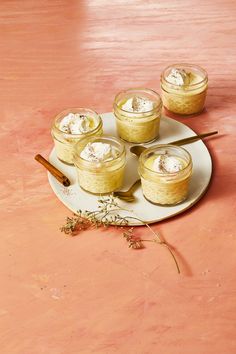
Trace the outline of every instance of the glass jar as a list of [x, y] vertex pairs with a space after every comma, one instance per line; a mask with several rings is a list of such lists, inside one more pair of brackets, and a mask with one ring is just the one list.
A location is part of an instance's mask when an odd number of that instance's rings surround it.
[[[178, 114], [185, 115], [195, 114], [201, 112], [204, 107], [206, 97], [208, 82], [208, 77], [206, 71], [200, 67], [196, 65], [188, 64], [173, 64], [164, 69], [161, 75], [161, 82], [162, 98], [164, 107], [171, 112]], [[178, 85], [168, 82], [168, 76], [172, 69], [182, 69], [191, 75], [192, 78], [189, 83], [190, 84]]]
[[[139, 159], [139, 174], [141, 178], [142, 188], [143, 194], [146, 199], [152, 203], [159, 205], [173, 205], [183, 202], [187, 197], [189, 188], [189, 184], [192, 173], [192, 162], [191, 155], [186, 150], [181, 147], [173, 145], [157, 145], [153, 147], [146, 149], [141, 155]], [[169, 156], [177, 158], [184, 168], [177, 172], [156, 172], [149, 166], [153, 165], [149, 162], [153, 162], [157, 157], [166, 154]]]
[[[111, 193], [116, 190], [122, 187], [123, 182], [124, 172], [126, 161], [126, 156], [125, 147], [123, 143], [118, 139], [114, 137], [106, 136], [101, 137], [94, 137], [86, 138], [77, 143], [75, 147], [75, 151], [74, 164], [77, 170], [78, 182], [81, 188], [93, 194], [104, 194]], [[88, 143], [93, 143], [97, 142], [110, 144], [112, 148], [116, 150], [116, 157], [110, 160], [106, 161], [88, 161], [81, 157], [81, 153]]]
[[[118, 134], [120, 138], [128, 142], [135, 143], [144, 143], [152, 141], [156, 139], [159, 135], [159, 130], [162, 106], [162, 102], [159, 94], [149, 89], [143, 88], [139, 88], [135, 89], [129, 89], [125, 91], [122, 91], [116, 95], [113, 106], [114, 110], [114, 114], [116, 119], [116, 123]], [[153, 102], [153, 108], [146, 112], [132, 112], [125, 110], [122, 108], [125, 103], [129, 99], [134, 97], [140, 97]]]
[[[65, 110], [60, 113], [55, 117], [51, 132], [54, 141], [56, 152], [58, 159], [67, 164], [73, 165], [73, 153], [75, 144], [83, 138], [91, 136], [101, 136], [103, 133], [102, 125], [103, 126], [101, 117], [94, 111], [86, 108], [70, 108]], [[90, 130], [84, 133], [79, 134], [75, 134], [67, 133], [59, 129], [59, 125], [63, 118], [67, 116], [69, 113], [78, 114], [84, 115], [90, 119], [91, 123]]]

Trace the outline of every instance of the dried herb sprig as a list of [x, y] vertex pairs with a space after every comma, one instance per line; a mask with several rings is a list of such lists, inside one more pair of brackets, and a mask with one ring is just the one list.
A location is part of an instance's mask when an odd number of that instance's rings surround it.
[[[180, 269], [177, 261], [173, 251], [170, 245], [161, 237], [159, 233], [155, 232], [147, 222], [141, 219], [135, 215], [133, 211], [125, 209], [119, 205], [116, 198], [112, 195], [107, 197], [100, 197], [98, 200], [98, 210], [94, 211], [83, 211], [79, 210], [73, 217], [66, 217], [66, 223], [59, 229], [66, 234], [73, 236], [77, 235], [80, 232], [89, 228], [96, 228], [114, 226], [122, 228], [122, 233], [127, 242], [129, 247], [133, 249], [140, 249], [144, 248], [144, 242], [152, 242], [157, 243], [165, 247], [171, 255], [175, 263], [178, 273], [180, 273]], [[143, 239], [135, 235], [133, 226], [127, 229], [130, 220], [134, 220], [138, 221], [142, 224], [148, 228], [153, 237], [152, 239]], [[133, 214], [135, 216], [129, 215], [121, 216], [121, 212], [128, 212]]]

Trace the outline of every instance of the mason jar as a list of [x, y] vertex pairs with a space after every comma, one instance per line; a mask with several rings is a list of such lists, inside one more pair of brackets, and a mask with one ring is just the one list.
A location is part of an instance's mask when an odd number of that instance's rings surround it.
[[[124, 144], [118, 139], [114, 137], [109, 136], [97, 137], [93, 136], [93, 137], [83, 139], [75, 145], [74, 163], [77, 172], [78, 182], [81, 188], [90, 193], [99, 195], [104, 194], [111, 193], [116, 190], [121, 188], [123, 183], [125, 165], [126, 163], [126, 153]], [[109, 144], [115, 152], [115, 158], [111, 159], [107, 161], [89, 161], [81, 157], [81, 153], [84, 149], [89, 143], [100, 143]]]
[[[103, 125], [101, 117], [94, 111], [86, 108], [70, 108], [63, 111], [56, 116], [54, 120], [51, 132], [54, 141], [55, 147], [56, 152], [58, 159], [67, 164], [73, 165], [73, 153], [75, 144], [83, 138], [93, 136], [101, 136], [103, 133]], [[87, 116], [91, 123], [90, 129], [86, 133], [75, 134], [67, 133], [59, 129], [60, 123], [66, 116], [71, 113], [76, 114], [76, 113]]]
[[[168, 145], [157, 145], [151, 148], [149, 148], [143, 151], [139, 159], [139, 166], [138, 168], [141, 179], [142, 191], [145, 198], [152, 203], [159, 205], [174, 205], [180, 203], [186, 199], [188, 195], [190, 181], [192, 173], [192, 162], [191, 155], [186, 150], [181, 147], [167, 144]], [[182, 170], [175, 172], [157, 172], [152, 169], [152, 164], [156, 158], [163, 155], [176, 158], [182, 164]]]
[[[149, 89], [143, 88], [137, 88], [135, 89], [129, 89], [121, 92], [116, 95], [113, 106], [116, 120], [117, 131], [120, 138], [128, 142], [135, 143], [144, 143], [152, 141], [158, 138], [159, 134], [160, 121], [162, 108], [162, 101], [160, 95], [154, 91]], [[143, 112], [131, 112], [123, 108], [126, 101], [135, 97], [140, 97], [143, 99], [151, 101], [153, 105], [153, 109]]]
[[[204, 69], [199, 66], [190, 64], [173, 64], [164, 69], [161, 75], [161, 87], [163, 104], [165, 108], [169, 111], [177, 114], [186, 115], [196, 114], [201, 112], [204, 108], [207, 91], [208, 83], [208, 78], [207, 73]], [[190, 73], [190, 78], [192, 78], [189, 83], [181, 85], [174, 84], [168, 81], [168, 77], [172, 69], [178, 69], [183, 70], [187, 73]]]

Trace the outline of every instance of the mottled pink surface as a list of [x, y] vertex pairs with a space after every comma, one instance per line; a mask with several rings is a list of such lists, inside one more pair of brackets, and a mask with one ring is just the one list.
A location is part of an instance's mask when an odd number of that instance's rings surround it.
[[[235, 185], [236, 161], [235, 117], [236, 113], [235, 64], [236, 47], [235, 32], [236, 1], [186, 0], [148, 1], [70, 0], [10, 1], [2, 0], [0, 4], [1, 102], [1, 185], [0, 189], [1, 211], [1, 257], [0, 338], [1, 354], [160, 354], [236, 354], [236, 290], [235, 261], [236, 244], [235, 225]], [[65, 108], [72, 106], [86, 106], [101, 112], [111, 111], [114, 95], [121, 89], [137, 86], [144, 86], [159, 90], [160, 71], [167, 65], [179, 61], [192, 62], [203, 66], [209, 73], [209, 89], [206, 110], [198, 117], [179, 119], [198, 132], [219, 130], [220, 136], [206, 141], [214, 162], [214, 172], [211, 185], [206, 195], [194, 208], [179, 216], [154, 226], [176, 249], [182, 273], [178, 275], [171, 258], [164, 248], [151, 244], [143, 251], [129, 250], [118, 230], [86, 232], [75, 238], [67, 238], [58, 230], [69, 212], [59, 201], [50, 189], [45, 170], [32, 159], [37, 152], [47, 157], [53, 145], [49, 132], [53, 116]], [[139, 233], [148, 237], [143, 227]]]

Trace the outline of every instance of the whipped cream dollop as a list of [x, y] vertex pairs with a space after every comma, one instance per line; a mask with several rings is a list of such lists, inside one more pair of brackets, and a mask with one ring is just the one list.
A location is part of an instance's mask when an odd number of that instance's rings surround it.
[[161, 173], [172, 173], [181, 171], [184, 167], [183, 163], [177, 158], [173, 156], [170, 156], [166, 154], [164, 155], [160, 155], [154, 160], [153, 165], [152, 167], [154, 171]]
[[187, 73], [184, 69], [174, 68], [170, 71], [170, 72], [166, 79], [169, 83], [180, 86], [187, 85], [190, 83], [190, 73]]
[[93, 142], [95, 143], [88, 143], [85, 147], [80, 154], [80, 156], [84, 159], [88, 161], [95, 162], [104, 162], [112, 160], [116, 158], [118, 154], [118, 150], [111, 145], [106, 143], [97, 142]]
[[90, 125], [90, 118], [84, 115], [77, 113], [70, 113], [62, 119], [59, 125], [59, 129], [64, 132], [66, 133], [73, 134], [78, 134], [85, 133], [91, 130]]
[[141, 113], [151, 111], [154, 107], [154, 102], [148, 99], [139, 96], [135, 96], [131, 98], [130, 98], [122, 105], [122, 109], [129, 112], [134, 112]]

